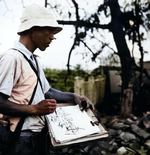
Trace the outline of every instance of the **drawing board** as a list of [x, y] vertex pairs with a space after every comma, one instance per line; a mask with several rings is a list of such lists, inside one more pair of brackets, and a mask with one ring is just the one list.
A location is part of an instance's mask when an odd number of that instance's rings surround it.
[[49, 115], [48, 116], [50, 122], [50, 126], [53, 136], [57, 142], [61, 142], [60, 143], [75, 139], [83, 137], [89, 135], [97, 133], [101, 132], [99, 131], [101, 130], [97, 127], [99, 126], [93, 126], [91, 123], [92, 120], [91, 119], [84, 110], [83, 113], [79, 108], [78, 104], [74, 106], [61, 107], [57, 107], [56, 112], [53, 113]]
[[52, 144], [55, 146], [62, 146], [66, 144], [66, 145], [82, 141], [86, 141], [90, 139], [94, 139], [92, 140], [102, 137], [107, 137], [108, 135], [106, 134], [107, 132], [102, 126], [101, 124], [97, 125], [93, 125], [92, 122], [96, 120], [91, 110], [88, 110], [88, 112], [84, 111], [82, 112], [79, 107], [78, 105], [64, 106], [62, 103], [60, 107], [59, 105], [56, 109], [56, 112], [53, 113], [46, 116], [47, 120], [48, 126], [50, 133]]

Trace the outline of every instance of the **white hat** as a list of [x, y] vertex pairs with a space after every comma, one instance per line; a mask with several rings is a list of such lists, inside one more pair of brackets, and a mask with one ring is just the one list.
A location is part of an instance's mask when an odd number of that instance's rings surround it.
[[61, 31], [62, 29], [62, 28], [58, 23], [56, 20], [55, 16], [53, 15], [51, 11], [42, 6], [36, 4], [32, 4], [32, 5], [26, 7], [23, 13], [21, 19], [20, 17], [21, 24], [17, 32], [18, 34], [24, 31], [28, 30], [34, 26], [38, 26], [43, 27], [47, 26], [55, 28], [53, 32], [55, 34]]

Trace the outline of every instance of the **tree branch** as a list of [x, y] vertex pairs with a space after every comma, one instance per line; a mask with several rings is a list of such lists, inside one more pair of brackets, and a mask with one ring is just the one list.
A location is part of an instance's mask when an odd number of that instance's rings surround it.
[[75, 0], [72, 0], [73, 3], [75, 7], [76, 12], [76, 16], [77, 22], [79, 19], [79, 15], [78, 8], [79, 10], [78, 5]]
[[[76, 33], [75, 37], [76, 36], [74, 40], [74, 42], [70, 50], [68, 58], [67, 67], [67, 71], [68, 69], [66, 77], [65, 78], [65, 83], [67, 79], [67, 78], [70, 73], [70, 62], [71, 54], [75, 46], [77, 41], [79, 41], [78, 34], [78, 25], [75, 25], [75, 35]], [[73, 3], [75, 7], [76, 13], [76, 17], [77, 21], [76, 24], [79, 20], [79, 14], [78, 9], [78, 5], [75, 0], [72, 0]]]
[[94, 55], [94, 53], [87, 45], [84, 41], [80, 39], [80, 41], [85, 45], [83, 46], [87, 47], [90, 52]]
[[66, 64], [67, 68], [67, 74], [64, 81], [66, 82], [67, 78], [70, 73], [70, 62], [71, 54], [75, 46], [76, 42], [76, 38], [75, 38], [74, 42], [69, 52], [67, 66]]
[[105, 29], [109, 29], [110, 25], [108, 24], [100, 25], [102, 24], [96, 24], [88, 22], [82, 20], [74, 21], [67, 21], [59, 20], [57, 21], [59, 24], [66, 25], [72, 25], [80, 27], [84, 27], [91, 28], [91, 27]]

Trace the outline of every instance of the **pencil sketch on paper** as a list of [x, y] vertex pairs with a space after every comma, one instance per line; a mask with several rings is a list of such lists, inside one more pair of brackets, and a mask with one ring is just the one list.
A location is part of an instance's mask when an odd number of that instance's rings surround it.
[[79, 134], [80, 130], [84, 130], [84, 128], [81, 128], [74, 124], [73, 119], [71, 116], [71, 114], [66, 112], [61, 108], [57, 109], [57, 114], [52, 116], [51, 119], [51, 121], [57, 123], [58, 127], [65, 130], [65, 135], [74, 135]]
[[68, 141], [82, 137], [92, 134], [100, 132], [100, 128], [99, 130], [98, 126], [92, 126], [90, 122], [91, 120], [91, 119], [84, 110], [82, 113], [78, 105], [74, 105], [76, 106], [71, 106], [57, 107], [55, 112], [51, 114], [47, 115], [48, 119], [48, 124], [50, 128], [52, 134], [56, 141], [62, 143], [60, 142]]

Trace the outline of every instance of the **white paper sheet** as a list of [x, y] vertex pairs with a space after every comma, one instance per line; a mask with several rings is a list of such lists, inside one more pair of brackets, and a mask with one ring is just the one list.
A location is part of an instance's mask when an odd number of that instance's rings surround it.
[[74, 106], [56, 107], [56, 114], [55, 112], [52, 114], [47, 115], [52, 134], [56, 141], [61, 143], [75, 139], [87, 136], [92, 134], [99, 133], [100, 133], [100, 130], [97, 125], [92, 126], [91, 121], [92, 121], [85, 111], [82, 112], [79, 108], [79, 106], [78, 105]]

